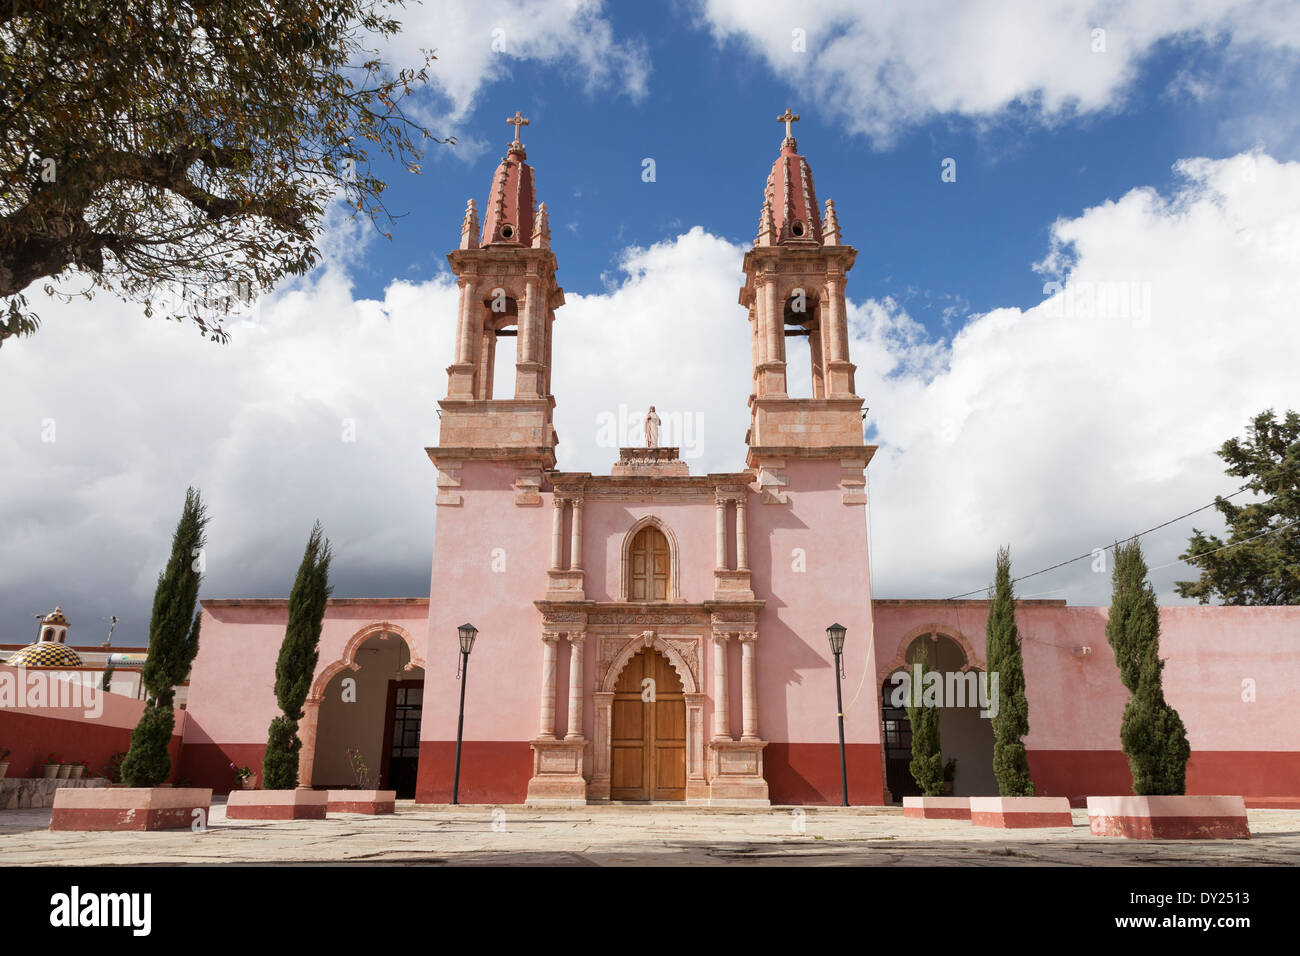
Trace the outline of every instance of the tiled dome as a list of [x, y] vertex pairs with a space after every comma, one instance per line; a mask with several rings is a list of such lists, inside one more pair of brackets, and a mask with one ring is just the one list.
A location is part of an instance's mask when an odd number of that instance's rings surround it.
[[78, 667], [83, 665], [77, 653], [64, 644], [52, 641], [42, 641], [27, 646], [10, 657], [7, 663], [14, 666], [26, 666], [57, 667], [61, 666]]

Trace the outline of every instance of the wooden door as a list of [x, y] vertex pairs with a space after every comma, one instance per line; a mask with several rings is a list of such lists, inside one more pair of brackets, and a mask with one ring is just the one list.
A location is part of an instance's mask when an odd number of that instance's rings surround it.
[[417, 776], [424, 679], [413, 680], [390, 680], [386, 713], [384, 745], [379, 780], [369, 784], [372, 788], [394, 790], [399, 798], [414, 798]]
[[666, 658], [651, 649], [645, 649], [632, 658], [619, 676], [613, 702], [611, 740], [611, 798], [617, 800], [684, 800], [686, 755], [684, 694], [680, 679]]
[[671, 563], [667, 539], [657, 528], [645, 527], [634, 536], [629, 555], [629, 582], [628, 595], [630, 601], [668, 601], [668, 589]]

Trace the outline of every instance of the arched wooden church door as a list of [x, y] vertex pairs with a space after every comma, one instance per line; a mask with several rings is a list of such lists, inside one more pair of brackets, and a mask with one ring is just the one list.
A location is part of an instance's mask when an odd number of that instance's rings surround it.
[[646, 648], [631, 658], [618, 677], [612, 709], [611, 750], [611, 800], [685, 800], [686, 770], [686, 719], [683, 689], [679, 676], [666, 658], [652, 649]]

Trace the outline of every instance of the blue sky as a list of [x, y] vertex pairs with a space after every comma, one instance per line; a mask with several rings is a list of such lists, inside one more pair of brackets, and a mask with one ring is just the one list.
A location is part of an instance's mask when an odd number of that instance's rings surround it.
[[[388, 168], [392, 242], [334, 213], [324, 226], [322, 266], [268, 294], [222, 348], [117, 300], [57, 302], [30, 288], [44, 322], [38, 335], [0, 349], [0, 395], [9, 411], [0, 430], [1, 625], [23, 634], [32, 613], [62, 603], [81, 642], [117, 613], [120, 641], [139, 641], [186, 485], [200, 487], [213, 510], [204, 597], [285, 596], [312, 523], [319, 518], [336, 546], [337, 597], [427, 595], [436, 475], [422, 448], [437, 443], [436, 401], [445, 395], [457, 300], [444, 257], [456, 244], [467, 198], [483, 203], [517, 108], [533, 120], [523, 134], [550, 220], [566, 303], [556, 322], [554, 388], [561, 469], [603, 472], [618, 454], [601, 441], [601, 416], [639, 413], [648, 404], [693, 423], [698, 444], [683, 451], [695, 473], [741, 468], [750, 354], [737, 292], [787, 105], [803, 117], [795, 131], [822, 200], [834, 198], [846, 241], [860, 251], [848, 285], [851, 354], [877, 452], [868, 472], [874, 596], [943, 598], [987, 583], [997, 546], [1010, 543], [1016, 574], [1043, 568], [1200, 506], [1236, 487], [1212, 452], [1263, 408], [1299, 408], [1300, 292], [1300, 4], [1278, 0], [1045, 0], [1039, 3], [702, 0], [663, 5], [564, 0], [434, 0], [406, 8], [404, 32], [384, 52], [392, 63], [411, 64], [418, 46], [439, 49], [430, 84], [411, 104], [428, 125], [461, 145], [429, 147], [422, 177]], [[1027, 581], [1021, 596], [1107, 604], [1110, 579], [1084, 562]], [[1166, 604], [1189, 569], [1177, 561], [1193, 525], [1219, 530], [1207, 513], [1146, 538], [1154, 585]], [[1114, 287], [1139, 289], [1146, 305], [1135, 313], [1088, 311], [1094, 296]], [[946, 157], [957, 160], [956, 183], [939, 177]], [[655, 183], [641, 181], [644, 158], [655, 159]], [[1047, 278], [1061, 281], [1060, 294], [1044, 299]]]

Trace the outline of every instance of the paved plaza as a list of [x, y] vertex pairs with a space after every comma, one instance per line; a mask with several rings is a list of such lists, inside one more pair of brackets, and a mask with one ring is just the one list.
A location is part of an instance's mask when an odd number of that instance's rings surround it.
[[100, 833], [48, 832], [49, 809], [0, 811], [0, 861], [7, 865], [124, 865], [256, 863], [407, 865], [540, 865], [611, 866], [634, 865], [936, 865], [1005, 866], [1038, 865], [1121, 865], [1300, 866], [1300, 810], [1249, 811], [1252, 839], [1232, 841], [1140, 841], [1091, 837], [1084, 810], [1074, 810], [1074, 827], [1013, 831], [978, 828], [965, 822], [905, 820], [899, 808], [779, 808], [752, 810], [623, 805], [541, 810], [515, 806], [420, 806], [402, 800], [392, 816], [336, 815], [322, 821], [226, 821], [224, 804], [214, 803], [206, 832]]

